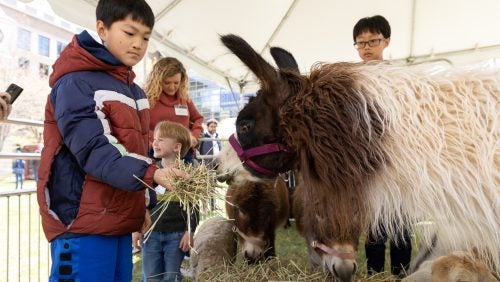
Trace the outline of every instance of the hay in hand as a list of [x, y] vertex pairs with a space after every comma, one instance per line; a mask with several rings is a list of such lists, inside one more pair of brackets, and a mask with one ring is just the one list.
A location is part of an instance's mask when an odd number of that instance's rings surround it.
[[193, 206], [208, 207], [210, 203], [210, 198], [218, 198], [222, 197], [217, 192], [216, 172], [210, 169], [203, 163], [197, 166], [193, 166], [192, 164], [186, 164], [179, 160], [178, 163], [178, 168], [182, 171], [189, 175], [187, 178], [181, 177], [172, 177], [168, 180], [171, 184], [171, 190], [166, 192], [163, 194], [158, 194], [157, 197], [159, 201], [168, 201], [175, 200], [180, 202], [184, 206], [190, 205]]
[[[187, 177], [178, 177], [174, 176], [167, 178], [171, 189], [168, 191], [162, 191], [161, 186], [154, 189], [157, 194], [158, 204], [159, 206], [152, 215], [157, 215], [155, 220], [150, 228], [144, 235], [146, 240], [165, 211], [171, 201], [179, 202], [188, 215], [194, 212], [200, 212], [200, 210], [206, 210], [210, 205], [210, 199], [220, 199], [225, 200], [223, 196], [217, 190], [216, 172], [203, 163], [197, 166], [190, 164], [186, 164], [178, 158], [176, 167], [180, 170], [188, 175]], [[187, 219], [188, 232], [190, 230], [190, 215]]]

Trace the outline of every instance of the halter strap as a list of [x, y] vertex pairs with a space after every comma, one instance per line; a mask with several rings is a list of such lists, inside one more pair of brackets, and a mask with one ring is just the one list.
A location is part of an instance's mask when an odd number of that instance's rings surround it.
[[332, 248], [329, 247], [315, 240], [311, 242], [311, 247], [320, 249], [321, 250], [327, 254], [332, 255], [336, 257], [338, 257], [342, 259], [350, 259], [354, 260], [355, 258], [355, 253], [352, 251], [340, 251], [336, 249]]
[[271, 171], [259, 165], [251, 160], [252, 157], [269, 154], [277, 152], [284, 152], [289, 153], [290, 151], [285, 147], [281, 144], [277, 143], [266, 144], [244, 150], [236, 138], [234, 133], [229, 137], [229, 141], [231, 145], [236, 152], [240, 160], [252, 169], [260, 173], [270, 177], [275, 177], [279, 174]]
[[236, 225], [233, 225], [232, 230], [233, 232], [238, 234], [240, 236], [246, 241], [251, 243], [255, 245], [259, 245], [259, 241], [256, 240], [249, 237], [244, 233], [237, 228]]

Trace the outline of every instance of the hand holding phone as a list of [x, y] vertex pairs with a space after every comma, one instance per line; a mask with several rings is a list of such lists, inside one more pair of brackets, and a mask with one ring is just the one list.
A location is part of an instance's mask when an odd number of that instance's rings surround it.
[[19, 96], [22, 92], [23, 90], [24, 89], [19, 86], [13, 83], [11, 84], [10, 84], [6, 91], [10, 96], [10, 100], [6, 101], [9, 104], [13, 104], [15, 101]]
[[7, 100], [9, 100], [9, 94], [5, 92], [0, 92], [0, 121], [5, 120], [6, 120], [11, 111], [12, 107], [11, 105], [7, 103]]

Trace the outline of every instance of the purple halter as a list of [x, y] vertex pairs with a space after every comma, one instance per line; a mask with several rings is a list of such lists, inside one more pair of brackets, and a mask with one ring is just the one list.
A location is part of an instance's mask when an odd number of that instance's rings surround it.
[[256, 156], [264, 155], [276, 152], [283, 152], [290, 153], [290, 151], [281, 144], [278, 143], [266, 144], [256, 147], [251, 148], [247, 150], [243, 150], [243, 149], [233, 133], [229, 138], [229, 141], [231, 145], [236, 152], [240, 160], [244, 163], [250, 168], [264, 175], [271, 177], [276, 177], [280, 173], [276, 173], [264, 168], [250, 159]]

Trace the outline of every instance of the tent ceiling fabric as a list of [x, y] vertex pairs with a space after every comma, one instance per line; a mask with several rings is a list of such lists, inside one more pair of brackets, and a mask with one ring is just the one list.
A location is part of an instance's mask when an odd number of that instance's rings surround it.
[[[197, 73], [225, 85], [230, 82], [232, 87], [247, 86], [241, 92], [254, 92], [256, 84], [255, 79], [244, 65], [221, 44], [219, 35], [233, 33], [242, 37], [268, 60], [272, 61], [268, 51], [270, 46], [280, 46], [290, 51], [296, 57], [302, 72], [308, 72], [311, 66], [316, 62], [359, 61], [357, 53], [352, 44], [352, 28], [359, 18], [380, 14], [387, 18], [392, 28], [391, 44], [384, 53], [386, 59], [416, 62], [429, 59], [444, 58], [456, 63], [471, 62], [500, 56], [500, 38], [498, 30], [499, 23], [500, 0], [348, 0], [214, 0], [210, 1], [196, 0], [148, 0], [156, 16], [153, 39], [149, 47], [159, 50], [164, 54], [177, 57]], [[90, 29], [95, 29], [95, 12], [96, 0], [48, 0], [54, 11], [61, 17]]]

